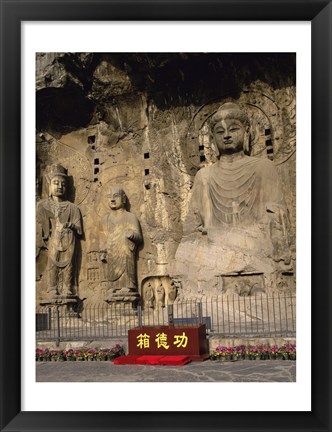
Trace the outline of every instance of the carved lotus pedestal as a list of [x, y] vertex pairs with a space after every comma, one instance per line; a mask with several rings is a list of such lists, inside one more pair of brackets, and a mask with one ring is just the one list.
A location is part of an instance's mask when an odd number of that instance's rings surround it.
[[54, 295], [54, 296], [47, 298], [46, 298], [40, 302], [41, 307], [42, 306], [55, 306], [60, 307], [66, 310], [66, 315], [69, 317], [78, 317], [78, 306], [80, 302], [80, 300], [78, 296], [74, 295], [66, 295], [68, 296], [60, 295]]
[[109, 304], [130, 304], [134, 307], [136, 308], [138, 303], [140, 299], [140, 296], [137, 290], [128, 288], [122, 288], [117, 290], [113, 289], [108, 290], [107, 294], [107, 298], [104, 300]]

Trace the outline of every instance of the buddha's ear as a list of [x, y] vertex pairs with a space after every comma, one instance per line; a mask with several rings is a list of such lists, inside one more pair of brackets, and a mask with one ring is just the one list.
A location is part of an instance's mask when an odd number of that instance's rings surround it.
[[214, 144], [214, 146], [216, 154], [217, 159], [221, 158], [219, 157], [221, 156], [220, 151], [217, 145]]
[[216, 143], [214, 138], [214, 134], [212, 132], [210, 136], [211, 140], [211, 147], [213, 151], [214, 151], [217, 158], [218, 160], [220, 157], [220, 151], [217, 144]]
[[244, 140], [243, 147], [244, 153], [249, 154], [250, 152], [250, 129], [251, 128], [247, 127], [244, 136]]

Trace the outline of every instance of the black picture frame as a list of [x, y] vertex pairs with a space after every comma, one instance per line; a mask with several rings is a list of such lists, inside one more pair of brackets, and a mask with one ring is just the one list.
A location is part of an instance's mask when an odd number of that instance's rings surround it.
[[[87, 0], [62, 2], [41, 0], [1, 0], [1, 138], [0, 157], [1, 199], [0, 226], [1, 249], [0, 256], [1, 298], [0, 335], [1, 344], [0, 427], [3, 431], [158, 431], [174, 430], [179, 431], [259, 431], [332, 431], [332, 424], [330, 411], [331, 401], [331, 296], [331, 180], [332, 58], [331, 54], [332, 4], [327, 0], [216, 0], [140, 1]], [[21, 257], [21, 167], [20, 130], [21, 108], [20, 92], [21, 72], [21, 21], [78, 21], [132, 20], [257, 21], [311, 21], [312, 30], [312, 247], [312, 353], [324, 352], [324, 356], [312, 355], [312, 410], [308, 412], [259, 412], [259, 399], [268, 396], [263, 394], [253, 395], [248, 392], [248, 397], [257, 397], [257, 412], [171, 412], [107, 412], [21, 412], [21, 366], [19, 353], [21, 342]], [[47, 397], [41, 388], [41, 398]]]

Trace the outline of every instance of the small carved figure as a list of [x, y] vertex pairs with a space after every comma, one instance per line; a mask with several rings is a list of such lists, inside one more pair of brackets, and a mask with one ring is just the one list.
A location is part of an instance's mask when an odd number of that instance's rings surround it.
[[277, 204], [271, 203], [267, 203], [267, 212], [271, 215], [270, 220], [270, 236], [272, 241], [273, 247], [273, 259], [278, 262], [283, 260], [286, 264], [290, 264], [291, 259], [290, 254], [290, 250], [288, 246], [289, 241], [289, 237], [288, 233], [289, 229], [289, 221], [285, 212], [285, 209]]
[[148, 282], [147, 285], [147, 287], [145, 291], [144, 304], [145, 302], [145, 308], [154, 308], [154, 304], [155, 300], [154, 290], [150, 282]]
[[177, 296], [177, 290], [175, 282], [172, 280], [169, 287], [167, 299], [167, 305], [171, 305], [175, 303], [174, 302]]
[[128, 295], [126, 298], [132, 293], [137, 297], [136, 263], [136, 255], [137, 247], [142, 241], [142, 237], [140, 224], [136, 216], [125, 209], [126, 201], [126, 195], [122, 188], [116, 186], [112, 186], [107, 196], [111, 212], [104, 217], [102, 221], [101, 231], [100, 252], [100, 259], [108, 265], [108, 279], [109, 283], [108, 300], [113, 301], [118, 294]]
[[50, 297], [59, 295], [66, 296], [72, 296], [76, 294], [77, 288], [77, 280], [76, 244], [77, 240], [83, 233], [81, 212], [77, 206], [66, 199], [68, 184], [67, 170], [62, 165], [54, 164], [46, 168], [45, 173], [45, 178], [48, 184], [49, 192], [49, 198], [39, 202], [37, 210], [37, 220], [40, 227], [41, 225], [41, 235], [37, 240], [37, 257], [39, 252], [43, 248], [47, 249], [47, 255], [48, 259], [47, 266], [47, 292]]
[[165, 290], [161, 281], [160, 283], [156, 289], [156, 308], [164, 308], [165, 306]]

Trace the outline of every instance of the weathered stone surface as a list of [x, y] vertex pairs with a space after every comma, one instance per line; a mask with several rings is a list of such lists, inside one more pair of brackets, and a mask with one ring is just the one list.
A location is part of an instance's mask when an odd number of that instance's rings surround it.
[[[99, 260], [100, 223], [109, 212], [106, 195], [112, 185], [118, 185], [125, 190], [128, 198], [127, 208], [140, 222], [143, 240], [137, 250], [137, 289], [143, 300], [147, 281], [161, 280], [165, 291], [164, 303], [166, 307], [174, 260], [183, 236], [183, 224], [187, 216], [196, 174], [217, 162], [217, 151], [210, 132], [209, 121], [220, 105], [231, 98], [245, 107], [250, 120], [252, 140], [250, 157], [255, 157], [274, 167], [282, 189], [289, 219], [289, 236], [292, 270], [273, 273], [276, 263], [272, 257], [271, 271], [274, 278], [270, 286], [281, 291], [295, 288], [295, 142], [295, 56], [290, 54], [167, 54], [39, 53], [37, 57], [37, 129], [36, 142], [37, 164], [37, 203], [46, 198], [43, 179], [46, 166], [56, 163], [65, 166], [70, 174], [71, 189], [68, 200], [80, 208], [85, 226], [78, 255], [78, 296], [88, 304], [102, 302], [108, 295], [107, 266]], [[43, 271], [45, 257], [39, 255], [37, 263], [37, 302], [41, 300], [46, 277]], [[201, 290], [206, 295], [223, 290], [223, 276], [219, 275], [212, 286], [208, 284]], [[186, 288], [186, 278], [177, 282], [177, 298], [193, 295], [196, 289]], [[235, 240], [243, 241], [241, 229], [228, 243], [227, 254], [242, 262], [234, 250]], [[190, 247], [185, 254], [199, 262], [200, 248]], [[205, 273], [210, 260], [205, 256], [198, 270]], [[254, 269], [255, 279], [265, 277], [255, 270], [259, 262], [249, 263]], [[252, 261], [251, 246], [247, 246], [245, 262]], [[280, 246], [277, 241], [271, 253], [280, 254]], [[245, 232], [249, 238], [254, 226]], [[211, 248], [210, 256], [219, 254]], [[227, 283], [236, 275], [230, 274]], [[279, 215], [276, 208], [272, 214]]]

